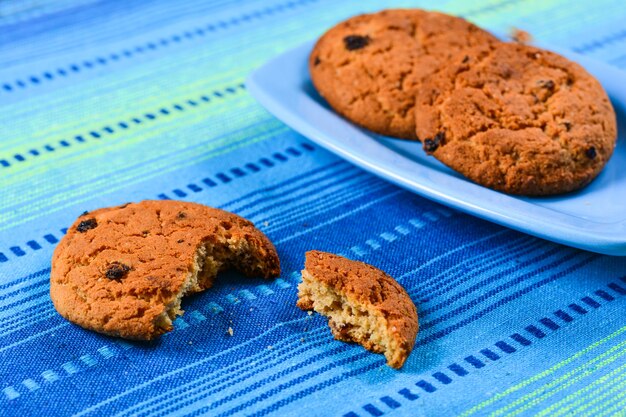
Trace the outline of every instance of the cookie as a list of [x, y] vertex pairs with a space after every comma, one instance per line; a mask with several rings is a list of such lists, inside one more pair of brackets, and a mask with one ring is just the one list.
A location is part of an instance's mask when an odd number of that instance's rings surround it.
[[138, 340], [151, 340], [172, 329], [172, 320], [183, 313], [180, 307], [182, 297], [210, 288], [219, 271], [233, 268], [248, 276], [270, 278], [280, 275], [279, 261], [275, 248], [265, 235], [249, 221], [229, 212], [193, 203], [174, 201], [144, 201], [111, 208], [105, 208], [81, 215], [70, 228], [53, 253], [50, 283], [50, 295], [57, 311], [65, 318], [85, 328], [109, 335]]
[[353, 122], [379, 134], [415, 140], [415, 124], [413, 112], [416, 93], [422, 81], [434, 72], [455, 52], [483, 43], [498, 42], [495, 37], [463, 19], [439, 13], [415, 9], [393, 9], [353, 17], [333, 27], [319, 39], [310, 55], [309, 68], [313, 84], [334, 110]]
[[298, 288], [299, 292], [297, 306], [303, 310], [313, 310], [329, 318], [329, 326], [335, 338], [342, 341], [359, 343], [371, 352], [384, 353], [389, 366], [398, 369], [402, 367], [413, 348], [418, 330], [418, 321], [417, 310], [406, 291], [391, 277], [382, 271], [366, 263], [350, 260], [337, 255], [318, 251], [308, 251], [306, 255], [305, 268], [302, 272], [302, 282]]
[[551, 52], [522, 44], [499, 43], [475, 48], [453, 58], [448, 65], [425, 82], [417, 97], [416, 112], [416, 133], [422, 141], [425, 151], [471, 180], [484, 186], [507, 193], [534, 196], [558, 194], [579, 189], [593, 180], [607, 163], [614, 149], [617, 133], [615, 113], [607, 96], [600, 83], [579, 65]]

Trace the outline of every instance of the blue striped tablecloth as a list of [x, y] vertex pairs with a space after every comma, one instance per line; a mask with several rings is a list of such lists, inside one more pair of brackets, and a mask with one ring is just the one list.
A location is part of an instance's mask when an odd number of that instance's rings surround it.
[[[251, 71], [276, 54], [314, 38], [337, 21], [357, 13], [393, 6], [433, 7], [461, 15], [494, 31], [505, 32], [512, 27], [525, 28], [541, 41], [564, 46], [626, 69], [626, 8], [622, 1], [506, 0], [449, 1], [337, 2], [325, 0], [169, 1], [24, 0], [0, 2], [0, 410], [2, 416], [50, 415], [255, 415], [339, 416], [560, 415], [615, 415], [626, 408], [626, 259], [580, 251], [539, 240], [443, 207], [375, 178], [330, 154], [273, 118], [247, 94], [242, 82]], [[82, 211], [132, 201], [161, 198], [182, 199], [224, 208], [250, 218], [276, 243], [283, 265], [282, 278], [267, 282], [226, 273], [212, 290], [184, 302], [185, 315], [176, 321], [175, 331], [152, 344], [127, 342], [86, 331], [66, 322], [54, 310], [48, 295], [51, 253], [67, 227]], [[386, 367], [384, 357], [366, 352], [360, 347], [334, 341], [322, 317], [306, 315], [294, 306], [305, 251], [313, 248], [338, 253], [374, 264], [399, 279], [419, 307], [421, 329], [414, 352], [401, 372]]]

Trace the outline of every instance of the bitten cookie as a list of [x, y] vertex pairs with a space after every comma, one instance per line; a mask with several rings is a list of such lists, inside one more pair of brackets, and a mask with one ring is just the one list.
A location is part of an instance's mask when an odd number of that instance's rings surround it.
[[617, 137], [616, 116], [607, 95], [598, 81], [577, 64], [555, 53], [525, 45], [500, 43], [475, 48], [456, 56], [445, 68], [425, 81], [418, 95], [415, 114], [417, 134], [422, 141], [424, 149], [445, 164], [477, 183], [507, 193], [538, 196], [569, 192], [583, 187], [594, 179], [606, 164], [612, 154]]
[[55, 250], [52, 259], [50, 295], [57, 311], [65, 318], [85, 328], [109, 335], [132, 339], [149, 340], [173, 329], [172, 320], [183, 312], [180, 308], [182, 296], [209, 288], [219, 271], [234, 268], [249, 276], [275, 277], [280, 274], [279, 260], [273, 244], [249, 221], [229, 212], [193, 203], [174, 201], [144, 201], [111, 208], [105, 208], [81, 215], [70, 228]]
[[299, 286], [299, 297], [297, 306], [303, 310], [313, 310], [329, 318], [329, 326], [336, 340], [359, 343], [371, 352], [384, 353], [389, 366], [398, 369], [402, 367], [413, 348], [418, 330], [418, 319], [416, 307], [404, 289], [391, 277], [382, 271], [368, 264], [347, 259], [333, 254], [317, 251], [308, 251], [306, 255], [305, 268], [302, 272], [303, 281]]
[[428, 12], [417, 9], [393, 9], [353, 17], [333, 27], [320, 38], [310, 55], [309, 68], [313, 83], [318, 91], [337, 112], [357, 124], [380, 134], [415, 140], [415, 123], [413, 111], [416, 93], [422, 80], [434, 72], [456, 52], [476, 45], [498, 41], [495, 37], [463, 19], [435, 12]]

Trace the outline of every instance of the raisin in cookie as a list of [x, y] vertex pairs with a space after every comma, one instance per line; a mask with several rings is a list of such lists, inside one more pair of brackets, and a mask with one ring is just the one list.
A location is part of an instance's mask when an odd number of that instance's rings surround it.
[[476, 48], [456, 56], [448, 65], [425, 82], [417, 97], [416, 112], [416, 132], [423, 143], [424, 149], [445, 164], [477, 183], [507, 193], [536, 196], [562, 193], [579, 189], [593, 180], [603, 168], [612, 154], [617, 137], [616, 116], [607, 95], [598, 81], [577, 64], [555, 53], [525, 45], [501, 43]]
[[249, 276], [275, 277], [280, 274], [279, 260], [273, 244], [250, 222], [234, 214], [194, 203], [171, 201], [144, 201], [139, 203], [101, 209], [81, 215], [72, 226], [54, 251], [52, 262], [50, 295], [57, 311], [67, 319], [85, 328], [110, 335], [131, 339], [146, 340], [152, 339], [172, 329], [172, 320], [183, 312], [180, 308], [182, 296], [209, 288], [218, 272], [232, 267]]
[[380, 134], [415, 140], [415, 124], [413, 112], [415, 96], [421, 82], [446, 62], [448, 58], [456, 52], [483, 43], [497, 42], [495, 37], [463, 19], [435, 12], [429, 12], [417, 9], [391, 9], [372, 14], [356, 16], [338, 24], [323, 35], [318, 41], [310, 55], [309, 67], [312, 80], [317, 90], [337, 112], [357, 124]]
[[304, 310], [313, 310], [328, 317], [330, 329], [337, 340], [359, 343], [371, 352], [384, 353], [389, 366], [398, 369], [402, 367], [413, 348], [418, 330], [418, 319], [416, 307], [404, 289], [392, 278], [382, 271], [370, 265], [331, 254], [318, 251], [308, 251], [306, 255], [305, 268], [302, 272], [303, 282], [298, 286], [299, 294], [298, 307]]

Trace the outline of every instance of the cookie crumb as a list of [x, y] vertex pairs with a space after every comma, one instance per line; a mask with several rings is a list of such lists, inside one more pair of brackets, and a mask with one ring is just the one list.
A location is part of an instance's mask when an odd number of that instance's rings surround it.
[[307, 313], [310, 317], [313, 313], [312, 311], [308, 311]]
[[343, 38], [346, 49], [350, 51], [361, 49], [368, 45], [372, 39], [368, 36], [356, 35], [349, 35]]
[[518, 28], [512, 28], [509, 35], [511, 39], [515, 42], [523, 44], [527, 44], [531, 42], [533, 38], [531, 34], [528, 32]]
[[76, 229], [78, 232], [83, 233], [91, 229], [93, 229], [97, 227], [97, 222], [95, 218], [91, 218], [80, 222]]
[[444, 143], [445, 139], [445, 134], [444, 132], [440, 132], [435, 135], [433, 139], [425, 139], [423, 143], [423, 149], [429, 154], [435, 151], [438, 147]]
[[109, 265], [105, 275], [109, 280], [120, 280], [125, 277], [127, 273], [131, 270], [131, 267], [120, 262], [113, 262]]
[[234, 331], [233, 331], [232, 327], [228, 327], [227, 333], [232, 337], [234, 335]]
[[585, 151], [586, 156], [590, 159], [595, 159], [597, 155], [597, 152], [595, 147], [592, 146]]
[[274, 346], [270, 345], [268, 346], [267, 347], [268, 351], [269, 350], [273, 349], [273, 347]]
[[540, 86], [545, 88], [549, 90], [553, 90], [555, 86], [555, 85], [554, 81], [550, 80], [540, 80], [536, 83]]
[[268, 227], [270, 223], [267, 221], [265, 221], [263, 222], [264, 226]]

